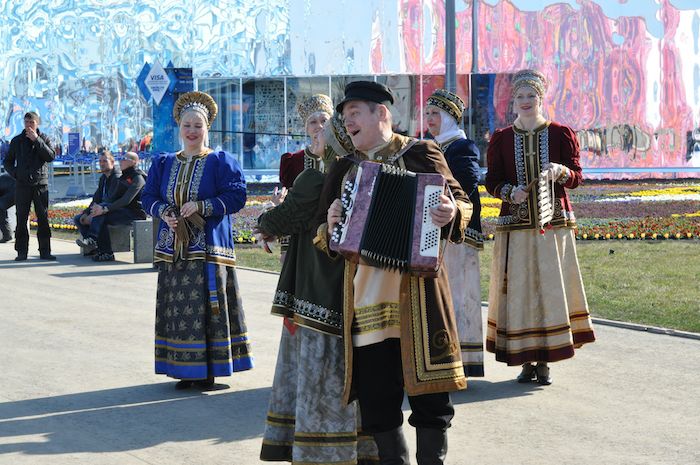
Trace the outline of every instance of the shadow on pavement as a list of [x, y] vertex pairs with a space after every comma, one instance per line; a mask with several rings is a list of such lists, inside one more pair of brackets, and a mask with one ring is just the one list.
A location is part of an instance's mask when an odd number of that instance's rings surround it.
[[[174, 382], [168, 382], [18, 401], [0, 404], [0, 454], [20, 452], [33, 455], [91, 452], [115, 452], [141, 449], [168, 442], [187, 442], [203, 440], [225, 443], [262, 436], [270, 387], [239, 391], [231, 390], [212, 394], [193, 389], [180, 391], [174, 390]], [[235, 376], [231, 378], [220, 378], [221, 382], [235, 386]], [[23, 437], [37, 435], [41, 439]], [[15, 443], [9, 437], [18, 436]]]
[[[121, 275], [157, 272], [156, 268], [123, 268], [117, 269], [105, 268], [98, 270], [93, 269], [90, 271], [82, 271], [72, 272], [54, 273], [52, 276], [63, 278], [92, 277], [101, 276], [108, 276]], [[120, 262], [104, 262], [100, 264], [93, 264], [96, 266], [104, 265], [105, 263], [120, 264]]]
[[14, 258], [9, 260], [0, 260], [0, 269], [24, 268], [35, 267], [48, 266], [52, 266], [61, 265], [59, 266], [73, 265], [73, 262], [62, 261], [60, 257], [57, 261], [52, 261], [42, 260], [37, 257], [30, 256], [27, 260], [19, 262], [14, 261]]
[[495, 382], [491, 382], [486, 380], [469, 378], [467, 389], [452, 393], [451, 397], [453, 404], [463, 404], [481, 402], [517, 397], [528, 396], [544, 388], [536, 383], [518, 384], [515, 379]]

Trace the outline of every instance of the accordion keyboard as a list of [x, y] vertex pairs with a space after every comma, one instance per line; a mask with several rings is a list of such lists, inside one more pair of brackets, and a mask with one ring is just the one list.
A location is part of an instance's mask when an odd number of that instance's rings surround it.
[[420, 244], [420, 255], [424, 256], [437, 257], [439, 253], [440, 237], [440, 228], [433, 223], [430, 214], [430, 209], [439, 205], [439, 198], [443, 191], [442, 186], [427, 186], [424, 192], [424, 202], [422, 220]]

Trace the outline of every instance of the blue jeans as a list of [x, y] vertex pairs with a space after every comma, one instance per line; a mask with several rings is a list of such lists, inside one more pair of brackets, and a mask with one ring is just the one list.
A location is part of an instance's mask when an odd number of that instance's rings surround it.
[[78, 230], [82, 237], [86, 238], [88, 234], [89, 230], [89, 225], [85, 225], [80, 222], [80, 218], [85, 214], [89, 214], [89, 209], [86, 209], [83, 213], [79, 214], [74, 217], [74, 224], [78, 229]]
[[97, 241], [98, 249], [98, 253], [113, 253], [111, 243], [108, 225], [129, 225], [135, 220], [140, 218], [137, 212], [123, 208], [107, 212], [107, 214], [98, 216], [92, 218], [90, 225], [84, 225], [80, 224], [80, 215], [74, 216], [74, 222], [78, 228], [83, 237], [87, 238], [90, 237]]

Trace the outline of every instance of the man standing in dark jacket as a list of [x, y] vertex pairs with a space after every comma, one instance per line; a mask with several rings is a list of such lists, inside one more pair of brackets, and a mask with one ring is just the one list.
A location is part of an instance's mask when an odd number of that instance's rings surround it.
[[11, 140], [9, 151], [3, 163], [4, 168], [16, 181], [16, 194], [15, 198], [17, 219], [15, 249], [17, 253], [16, 261], [27, 260], [29, 240], [29, 232], [27, 226], [30, 208], [33, 202], [38, 224], [37, 235], [39, 246], [40, 258], [46, 260], [53, 260], [57, 258], [51, 254], [50, 238], [51, 234], [48, 218], [49, 195], [48, 190], [48, 164], [54, 160], [55, 153], [47, 136], [39, 130], [40, 118], [36, 112], [27, 112], [24, 116], [24, 130]]
[[133, 152], [127, 152], [120, 160], [121, 175], [118, 179], [115, 189], [105, 201], [93, 204], [90, 211], [91, 220], [89, 228], [82, 238], [76, 240], [77, 244], [88, 249], [97, 249], [97, 254], [92, 257], [94, 261], [113, 261], [114, 257], [107, 225], [130, 224], [136, 219], [146, 219], [146, 214], [141, 205], [141, 192], [145, 184], [146, 174], [137, 167], [139, 160], [138, 155]]

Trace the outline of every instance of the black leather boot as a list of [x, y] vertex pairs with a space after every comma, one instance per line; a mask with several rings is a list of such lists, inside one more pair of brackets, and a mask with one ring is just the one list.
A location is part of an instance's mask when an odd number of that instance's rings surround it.
[[4, 223], [1, 218], [0, 221], [0, 243], [4, 243], [9, 241], [12, 240], [12, 233], [7, 223], [3, 224]]
[[380, 465], [410, 465], [408, 449], [401, 427], [389, 431], [372, 434], [376, 443], [380, 460]]
[[447, 452], [447, 432], [439, 429], [423, 428], [416, 428], [417, 444], [417, 451], [416, 456], [418, 465], [443, 465]]

